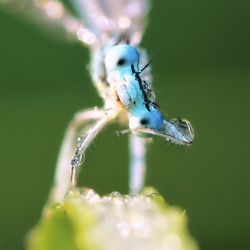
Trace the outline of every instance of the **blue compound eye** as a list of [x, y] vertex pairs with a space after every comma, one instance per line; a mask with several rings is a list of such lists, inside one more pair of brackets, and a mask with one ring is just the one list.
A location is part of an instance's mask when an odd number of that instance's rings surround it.
[[[132, 131], [135, 129], [144, 128], [152, 129], [158, 132], [162, 128], [163, 124], [163, 119], [162, 114], [158, 111], [145, 111], [141, 112], [136, 112], [129, 117], [129, 126]], [[136, 133], [137, 136], [144, 137], [151, 137], [151, 135], [143, 133]]]
[[129, 45], [119, 45], [112, 47], [107, 53], [107, 54], [105, 58], [105, 64], [107, 71], [111, 71], [121, 69], [121, 67], [127, 66], [131, 66], [133, 64], [137, 65], [139, 62], [139, 54], [137, 50], [133, 47]]

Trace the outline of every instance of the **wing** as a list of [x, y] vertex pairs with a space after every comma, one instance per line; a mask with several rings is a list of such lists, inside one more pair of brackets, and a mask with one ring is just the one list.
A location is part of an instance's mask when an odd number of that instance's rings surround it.
[[164, 128], [165, 126], [164, 132], [165, 134], [170, 136], [168, 140], [174, 143], [184, 145], [191, 145], [194, 139], [194, 130], [190, 122], [187, 120], [185, 119], [175, 118], [169, 121], [165, 120], [164, 121]]
[[72, 4], [79, 15], [86, 25], [89, 30], [94, 33], [94, 34], [99, 41], [103, 41], [107, 35], [120, 35], [125, 34], [129, 39], [131, 44], [136, 45], [140, 42], [143, 33], [147, 22], [147, 17], [150, 7], [149, 0], [71, 0]]
[[[185, 145], [187, 146], [192, 144], [194, 139], [194, 132], [193, 128], [191, 124], [188, 120], [184, 119], [175, 119], [177, 118], [170, 120], [164, 120], [163, 124], [164, 124], [162, 129], [160, 130], [156, 130], [148, 128], [139, 128], [133, 129], [134, 132], [138, 132], [148, 134], [150, 134], [165, 138], [166, 140], [175, 144], [181, 145]], [[125, 133], [127, 132], [126, 130]]]
[[57, 0], [0, 0], [0, 6], [6, 9], [13, 14], [18, 15], [30, 21], [34, 22], [43, 27], [43, 29], [51, 31], [54, 33], [63, 35], [65, 38], [81, 42], [85, 45], [90, 45], [95, 42], [95, 38], [94, 34], [87, 29], [85, 27], [81, 20], [74, 16], [63, 4], [63, 3]]

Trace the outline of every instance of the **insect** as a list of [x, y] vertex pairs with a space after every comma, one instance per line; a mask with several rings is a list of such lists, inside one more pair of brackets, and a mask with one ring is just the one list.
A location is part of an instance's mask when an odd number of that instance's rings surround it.
[[[103, 101], [103, 107], [83, 110], [78, 112], [70, 123], [66, 131], [58, 158], [53, 196], [54, 201], [61, 201], [68, 190], [77, 188], [77, 174], [79, 166], [83, 163], [86, 150], [94, 139], [108, 123], [117, 121], [128, 125], [128, 129], [121, 131], [120, 134], [128, 133], [130, 141], [130, 193], [138, 193], [143, 189], [146, 164], [145, 159], [146, 149], [145, 142], [146, 138], [157, 136], [162, 137], [169, 142], [182, 145], [191, 145], [194, 138], [194, 132], [190, 122], [185, 119], [174, 119], [168, 120], [164, 118], [156, 101], [155, 93], [151, 82], [150, 61], [145, 50], [139, 47], [140, 42], [145, 28], [150, 5], [149, 1], [145, 0], [74, 0], [70, 1], [79, 17], [75, 16], [68, 11], [62, 2], [55, 0], [32, 0], [27, 2], [22, 11], [26, 10], [28, 16], [36, 17], [40, 22], [59, 29], [66, 35], [80, 42], [89, 48], [91, 53], [91, 64], [90, 71], [94, 85]], [[91, 122], [91, 124], [78, 139], [76, 147], [75, 142], [76, 134], [82, 126]], [[5, 0], [7, 3], [14, 2], [19, 6], [21, 2]]]

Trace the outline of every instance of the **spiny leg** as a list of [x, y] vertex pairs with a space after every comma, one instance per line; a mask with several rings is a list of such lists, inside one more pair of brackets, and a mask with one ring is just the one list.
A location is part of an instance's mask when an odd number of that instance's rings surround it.
[[138, 193], [142, 191], [144, 184], [145, 175], [146, 169], [146, 161], [145, 157], [146, 151], [145, 139], [141, 138], [138, 137], [130, 133], [129, 138], [129, 146], [130, 156], [129, 177], [129, 183], [130, 193]]
[[103, 117], [98, 120], [94, 125], [94, 126], [89, 129], [85, 135], [81, 137], [80, 141], [78, 143], [77, 148], [75, 152], [75, 155], [71, 162], [71, 181], [70, 179], [71, 185], [71, 189], [74, 190], [77, 186], [77, 168], [82, 164], [84, 156], [84, 154], [86, 150], [90, 144], [101, 130], [107, 125], [107, 123], [116, 117], [116, 113], [117, 112], [112, 109], [107, 111], [106, 111]]
[[95, 109], [88, 109], [77, 112], [68, 126], [66, 130], [60, 150], [56, 166], [55, 183], [52, 191], [51, 196], [52, 201], [56, 202], [60, 202], [68, 191], [70, 186], [70, 174], [71, 174], [69, 165], [72, 158], [74, 154], [75, 141], [76, 135], [80, 128], [81, 128], [89, 122], [95, 120], [99, 119], [105, 115], [105, 111], [101, 109], [93, 108]]

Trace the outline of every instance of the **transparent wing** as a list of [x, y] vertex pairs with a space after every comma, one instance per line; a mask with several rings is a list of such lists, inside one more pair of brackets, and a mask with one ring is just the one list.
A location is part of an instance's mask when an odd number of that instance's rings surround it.
[[164, 128], [164, 133], [170, 136], [169, 141], [170, 141], [177, 144], [188, 145], [192, 144], [192, 143], [194, 139], [194, 130], [190, 122], [187, 120], [185, 119], [175, 118], [169, 121], [165, 120], [164, 119], [164, 124], [165, 130]]
[[141, 38], [147, 22], [147, 17], [150, 7], [149, 0], [71, 0], [72, 3], [79, 15], [84, 21], [91, 32], [93, 32], [99, 41], [103, 41], [106, 35], [120, 35], [125, 34], [129, 39], [131, 44], [136, 45], [141, 41]]
[[134, 132], [138, 132], [148, 134], [150, 134], [165, 138], [166, 140], [175, 144], [182, 145], [190, 145], [193, 143], [194, 137], [194, 132], [193, 128], [191, 124], [188, 120], [184, 119], [180, 119], [174, 118], [176, 119], [168, 120], [164, 120], [164, 124], [161, 130], [156, 130], [148, 128], [139, 128], [133, 129]]
[[46, 29], [54, 32], [57, 34], [63, 34], [65, 38], [74, 40], [79, 41], [86, 45], [90, 45], [95, 42], [95, 38], [94, 34], [85, 28], [81, 20], [71, 14], [63, 4], [63, 3], [57, 0], [0, 0], [0, 6], [6, 9], [12, 13], [20, 16], [24, 18], [32, 21], [42, 26]]

